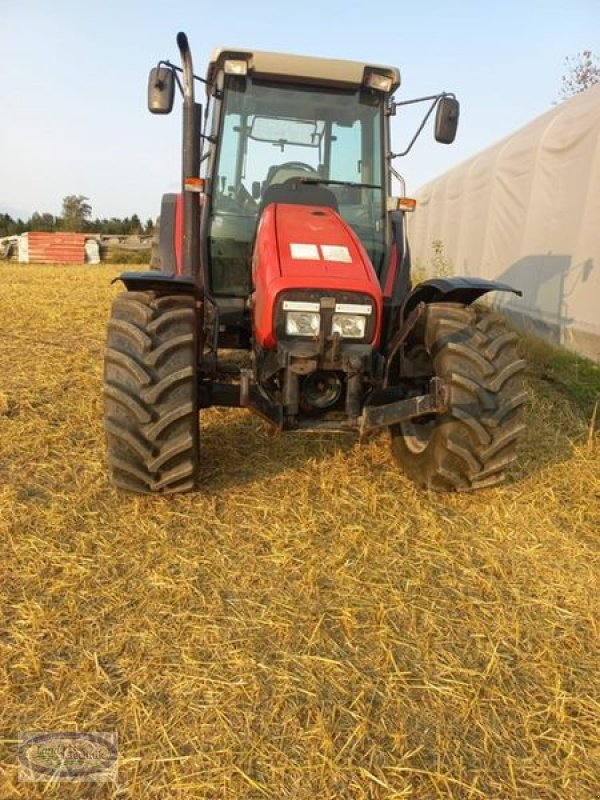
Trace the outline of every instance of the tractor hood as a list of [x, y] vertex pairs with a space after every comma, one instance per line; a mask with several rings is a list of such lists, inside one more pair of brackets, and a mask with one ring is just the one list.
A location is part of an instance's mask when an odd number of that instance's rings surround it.
[[283, 292], [295, 290], [316, 290], [333, 296], [351, 293], [372, 298], [377, 311], [377, 319], [381, 320], [382, 296], [380, 284], [366, 251], [355, 233], [336, 211], [327, 207], [272, 203], [263, 212], [258, 228], [253, 258], [254, 308], [255, 336], [263, 347], [275, 346], [274, 327], [274, 310], [277, 299]]

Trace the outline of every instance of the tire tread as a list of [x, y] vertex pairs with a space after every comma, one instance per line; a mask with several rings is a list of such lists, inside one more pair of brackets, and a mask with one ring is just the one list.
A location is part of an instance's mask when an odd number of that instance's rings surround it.
[[105, 427], [108, 461], [113, 484], [119, 488], [138, 493], [168, 493], [186, 491], [194, 488], [198, 469], [198, 425], [196, 387], [196, 344], [194, 298], [185, 296], [157, 296], [152, 292], [130, 292], [119, 295], [114, 301], [108, 331], [104, 371]]
[[526, 428], [522, 420], [527, 395], [523, 387], [522, 375], [526, 364], [518, 355], [516, 334], [507, 331], [503, 318], [484, 309], [456, 304], [432, 304], [427, 309], [421, 340], [431, 357], [434, 373], [449, 385], [450, 401], [448, 411], [436, 418], [434, 427], [426, 446], [420, 453], [407, 448], [401, 425], [392, 427], [392, 448], [395, 458], [419, 485], [439, 491], [460, 491], [490, 487], [504, 480], [507, 469], [516, 461], [518, 444]]

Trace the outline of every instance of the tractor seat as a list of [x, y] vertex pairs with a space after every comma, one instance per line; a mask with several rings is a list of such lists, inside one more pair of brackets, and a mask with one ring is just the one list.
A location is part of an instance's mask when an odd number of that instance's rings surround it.
[[287, 179], [284, 183], [271, 185], [265, 191], [259, 206], [259, 214], [271, 203], [323, 206], [331, 208], [335, 211], [339, 211], [338, 202], [332, 191], [318, 184], [303, 183], [297, 176]]

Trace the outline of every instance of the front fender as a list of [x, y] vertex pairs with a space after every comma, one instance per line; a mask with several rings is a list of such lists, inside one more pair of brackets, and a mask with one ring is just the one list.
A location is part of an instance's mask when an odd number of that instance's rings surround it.
[[111, 282], [122, 281], [128, 291], [152, 291], [159, 295], [190, 294], [201, 298], [203, 294], [201, 289], [190, 276], [167, 274], [152, 270], [147, 272], [124, 272]]
[[491, 291], [501, 291], [514, 293], [522, 297], [522, 292], [506, 284], [496, 281], [467, 276], [463, 277], [440, 277], [428, 279], [415, 286], [405, 301], [402, 311], [403, 320], [421, 301], [427, 304], [443, 302], [456, 303], [467, 305], [472, 303], [484, 294]]

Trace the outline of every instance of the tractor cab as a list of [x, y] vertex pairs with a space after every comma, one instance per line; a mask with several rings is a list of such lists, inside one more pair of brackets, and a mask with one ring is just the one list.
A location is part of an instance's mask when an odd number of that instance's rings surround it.
[[378, 275], [389, 257], [390, 241], [386, 202], [389, 174], [386, 163], [386, 109], [390, 94], [399, 86], [399, 74], [396, 68], [259, 52], [243, 52], [221, 49], [214, 52], [208, 71], [207, 93], [214, 101], [206, 174], [211, 184], [207, 224], [208, 283], [214, 296], [247, 296], [251, 290], [250, 260], [259, 217], [271, 202], [332, 207], [357, 233]]

